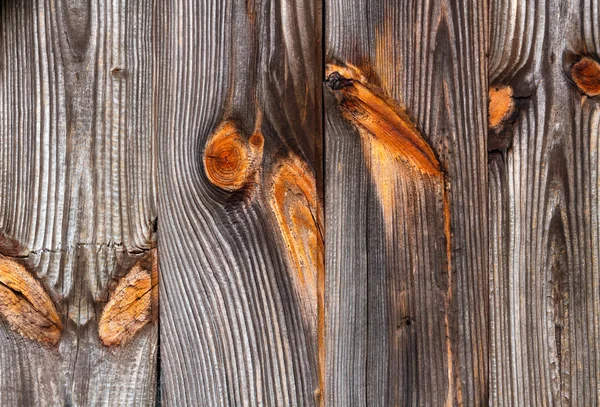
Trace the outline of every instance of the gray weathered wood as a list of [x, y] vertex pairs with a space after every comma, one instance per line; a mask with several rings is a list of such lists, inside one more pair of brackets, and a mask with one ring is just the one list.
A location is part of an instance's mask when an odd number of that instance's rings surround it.
[[[312, 178], [320, 173], [321, 112], [320, 3], [310, 0], [286, 1], [193, 1], [175, 0], [163, 3], [156, 22], [157, 76], [157, 126], [159, 163], [158, 198], [160, 233], [158, 244], [161, 262], [160, 336], [162, 397], [165, 405], [247, 406], [270, 405], [316, 405], [320, 397], [318, 351], [318, 287], [314, 284], [301, 285], [298, 274], [317, 282], [318, 267], [315, 261], [299, 270], [291, 260], [281, 229], [290, 225], [275, 218], [272, 206], [274, 172], [295, 157], [310, 168], [304, 176], [298, 171], [296, 179]], [[264, 153], [251, 180], [246, 180], [233, 170], [224, 175], [223, 183], [214, 184], [205, 168], [205, 160], [214, 160], [216, 168], [239, 156], [212, 156], [206, 152], [209, 142], [225, 122], [237, 128], [239, 146], [249, 144], [253, 133], [264, 136]], [[314, 185], [305, 197], [290, 189], [300, 213], [314, 217], [313, 225], [298, 235], [302, 245], [307, 245], [321, 233], [316, 228], [318, 205], [308, 203], [317, 195]], [[224, 182], [236, 174], [245, 185]], [[320, 249], [309, 251], [318, 259]], [[242, 158], [234, 164], [248, 164]]]
[[148, 2], [41, 1], [0, 1], [0, 252], [17, 260], [42, 281], [62, 315], [64, 330], [58, 347], [49, 347], [24, 339], [0, 322], [0, 406], [117, 405], [152, 405], [154, 401], [158, 326], [150, 324], [129, 344], [120, 348], [106, 348], [99, 342], [97, 324], [102, 308], [117, 277], [126, 273], [138, 255], [153, 246], [156, 214], [154, 202], [155, 155], [152, 110], [153, 61], [152, 52], [152, 5]]
[[600, 309], [599, 172], [598, 151], [600, 107], [597, 98], [589, 98], [580, 93], [568, 77], [573, 57], [583, 55], [598, 59], [600, 34], [599, 5], [597, 1], [538, 1], [514, 2], [496, 0], [491, 3], [491, 26], [490, 83], [512, 86], [518, 102], [515, 122], [505, 130], [513, 138], [512, 146], [505, 151], [495, 153], [490, 165], [490, 230], [491, 300], [490, 405], [521, 405], [600, 406]]
[[[446, 184], [414, 170], [398, 159], [387, 157], [375, 138], [360, 138], [358, 131], [339, 114], [335, 96], [326, 101], [326, 289], [326, 404], [331, 406], [446, 405], [485, 405], [487, 399], [488, 244], [487, 239], [487, 86], [486, 53], [487, 2], [473, 1], [409, 1], [361, 0], [347, 1], [327, 0], [326, 4], [326, 62], [342, 66], [353, 65], [369, 84], [403, 105], [417, 128], [434, 149], [445, 173]], [[444, 220], [443, 187], [447, 190], [450, 206], [451, 246], [448, 254]]]
[[[56, 348], [22, 338], [0, 317], [0, 406], [147, 405], [155, 404], [158, 340], [157, 323], [148, 325], [123, 347], [104, 347], [98, 337], [98, 320], [111, 291], [138, 259], [158, 244], [161, 264], [161, 401], [166, 405], [248, 406], [269, 405], [386, 406], [391, 405], [600, 406], [600, 304], [599, 99], [582, 94], [570, 78], [571, 64], [582, 56], [600, 59], [599, 2], [579, 0], [506, 1], [440, 0], [348, 0], [168, 1], [0, 0], [0, 254], [20, 263], [40, 281], [59, 311], [64, 328]], [[343, 112], [343, 86], [329, 81], [323, 91], [324, 68], [365, 85], [370, 103], [381, 102], [392, 112], [403, 110], [435, 153], [443, 174], [424, 171], [386, 143], [385, 137], [365, 130], [368, 114], [354, 119]], [[511, 86], [516, 109], [498, 128], [488, 129], [488, 87]], [[230, 150], [214, 150], [218, 139]], [[326, 207], [326, 236], [320, 210]], [[322, 65], [323, 37], [327, 69]]]

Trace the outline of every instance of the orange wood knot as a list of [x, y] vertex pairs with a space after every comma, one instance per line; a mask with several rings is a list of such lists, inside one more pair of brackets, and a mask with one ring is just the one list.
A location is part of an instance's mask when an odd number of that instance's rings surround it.
[[226, 121], [212, 134], [206, 146], [204, 157], [204, 166], [206, 174], [211, 183], [220, 188], [227, 191], [236, 191], [255, 179], [255, 175], [261, 164], [264, 141], [263, 135], [256, 131], [248, 140], [242, 136], [240, 131], [234, 123]]
[[592, 97], [600, 95], [600, 64], [592, 58], [587, 57], [583, 57], [580, 61], [574, 64], [571, 69], [571, 77], [582, 93]]
[[55, 345], [59, 342], [61, 333], [63, 327], [56, 309], [52, 301], [39, 282], [20, 264], [0, 255], [0, 313], [12, 329], [26, 338], [50, 345]]
[[118, 346], [127, 344], [147, 323], [157, 320], [158, 312], [158, 263], [156, 249], [152, 249], [148, 254], [138, 261], [125, 277], [121, 278], [104, 309], [99, 322], [99, 338], [105, 346]]
[[338, 96], [340, 109], [344, 117], [352, 123], [363, 136], [372, 137], [380, 142], [397, 158], [401, 159], [412, 167], [423, 173], [439, 176], [441, 172], [440, 165], [433, 151], [412, 123], [404, 110], [383, 96], [383, 92], [375, 87], [364, 82], [364, 77], [359, 73], [354, 72], [352, 68], [329, 65], [327, 69], [328, 73], [327, 84]]
[[508, 86], [492, 86], [489, 91], [489, 127], [496, 129], [502, 125], [504, 121], [510, 117], [514, 111], [515, 106], [512, 87]]

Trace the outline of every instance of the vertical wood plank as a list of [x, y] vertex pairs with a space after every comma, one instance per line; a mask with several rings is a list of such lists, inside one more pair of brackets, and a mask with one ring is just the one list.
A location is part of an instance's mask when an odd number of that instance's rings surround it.
[[[397, 111], [402, 110], [435, 152], [443, 173], [441, 177], [428, 175], [406, 163], [406, 157], [389, 154], [389, 145], [373, 133], [365, 136], [361, 116], [352, 125], [340, 113], [340, 91], [333, 90], [326, 98], [326, 288], [326, 404], [334, 406], [387, 405], [482, 405], [487, 402], [488, 310], [487, 173], [487, 2], [414, 1], [401, 3], [371, 0], [327, 1], [326, 5], [326, 57], [330, 72], [338, 72], [354, 83], [361, 83]], [[385, 123], [388, 118], [380, 117], [376, 122]]]
[[322, 234], [317, 191], [320, 171], [321, 129], [321, 31], [320, 3], [309, 0], [285, 1], [193, 1], [175, 0], [165, 3], [157, 17], [157, 132], [159, 140], [158, 202], [160, 227], [159, 248], [161, 255], [161, 347], [162, 393], [164, 405], [256, 406], [261, 405], [317, 405], [320, 399], [319, 366], [319, 293], [322, 276]]
[[150, 405], [154, 404], [157, 339], [157, 325], [149, 324], [127, 345], [109, 348], [101, 344], [98, 334], [98, 321], [104, 305], [116, 283], [154, 243], [155, 218], [154, 193], [155, 160], [152, 121], [152, 4], [140, 2], [114, 1], [40, 1], [29, 2], [3, 1], [0, 6], [0, 253], [18, 262], [41, 281], [61, 315], [63, 330], [58, 347], [45, 346], [28, 340], [9, 330], [9, 324], [0, 321], [0, 405]]
[[583, 57], [598, 61], [600, 30], [598, 3], [585, 1], [562, 2], [553, 0], [516, 3], [498, 0], [491, 5], [490, 83], [494, 86], [509, 86], [513, 89], [516, 111], [499, 133], [495, 131], [490, 135], [513, 141], [507, 150], [498, 154], [490, 166], [490, 189], [490, 206], [502, 223], [490, 230], [496, 259], [490, 258], [492, 294], [496, 312], [491, 315], [492, 336], [490, 404], [495, 405], [546, 405], [587, 406], [600, 404], [598, 381], [600, 370], [598, 325], [600, 310], [598, 218], [598, 167], [599, 107], [597, 98], [587, 96], [577, 86], [571, 70]]

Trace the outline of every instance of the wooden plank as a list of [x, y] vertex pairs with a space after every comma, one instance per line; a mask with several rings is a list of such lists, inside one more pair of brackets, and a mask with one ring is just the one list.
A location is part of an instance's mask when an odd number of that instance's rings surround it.
[[4, 274], [6, 262], [16, 262], [39, 280], [60, 314], [62, 329], [59, 343], [54, 347], [20, 337], [4, 319], [0, 323], [0, 405], [44, 406], [71, 405], [150, 405], [154, 404], [158, 329], [156, 324], [146, 325], [127, 345], [106, 347], [99, 341], [98, 322], [103, 308], [118, 280], [154, 245], [155, 218], [154, 189], [155, 158], [152, 107], [153, 61], [152, 52], [152, 6], [149, 2], [36, 1], [0, 3], [0, 248]]
[[158, 199], [160, 234], [158, 245], [161, 256], [161, 395], [165, 405], [251, 406], [264, 405], [316, 405], [320, 397], [318, 343], [319, 339], [319, 292], [322, 279], [322, 236], [316, 183], [320, 183], [321, 117], [321, 31], [320, 3], [311, 0], [285, 1], [195, 1], [173, 0], [162, 5], [156, 21], [157, 77], [157, 133], [159, 137], [159, 158]]
[[[476, 1], [395, 2], [382, 0], [325, 1], [328, 73], [340, 76], [327, 79], [332, 90], [326, 97], [326, 289], [326, 404], [331, 406], [444, 405], [484, 405], [487, 401], [488, 248], [487, 235], [487, 88], [486, 53], [487, 3]], [[411, 122], [434, 154], [438, 167], [423, 166], [424, 161], [414, 155], [426, 152], [420, 141], [397, 141], [410, 134]], [[364, 97], [348, 96], [358, 86], [365, 86]]]
[[[588, 80], [576, 77], [583, 71], [576, 69], [575, 78], [570, 71], [585, 56], [598, 62], [600, 30], [598, 2], [577, 1], [515, 2], [496, 0], [491, 3], [491, 31], [490, 82], [493, 86], [510, 86], [513, 90], [516, 111], [500, 130], [490, 132], [491, 137], [509, 140], [510, 147], [496, 153], [490, 169], [490, 212], [495, 214], [496, 223], [490, 226], [492, 299], [491, 330], [491, 369], [490, 405], [546, 405], [587, 406], [600, 404], [600, 345], [599, 324], [600, 319], [599, 220], [599, 176], [598, 149], [600, 108], [597, 99], [584, 95], [594, 93], [589, 85], [600, 78], [591, 61], [577, 67], [592, 68]], [[578, 89], [576, 83], [588, 89]]]

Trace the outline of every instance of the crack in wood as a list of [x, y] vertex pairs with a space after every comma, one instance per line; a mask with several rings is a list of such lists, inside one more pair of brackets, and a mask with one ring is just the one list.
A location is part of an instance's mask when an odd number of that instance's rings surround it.
[[20, 254], [16, 255], [3, 253], [1, 251], [0, 253], [6, 257], [21, 259], [25, 259], [30, 257], [48, 253], [57, 254], [75, 253], [79, 248], [93, 248], [100, 250], [104, 248], [111, 249], [123, 249], [130, 255], [140, 255], [148, 252], [154, 249], [154, 245], [149, 248], [142, 248], [135, 250], [130, 250], [126, 249], [124, 243], [116, 242], [112, 242], [110, 243], [102, 243], [98, 244], [88, 243], [78, 243], [64, 249], [50, 249], [46, 248], [31, 250], [27, 251], [27, 254]]

